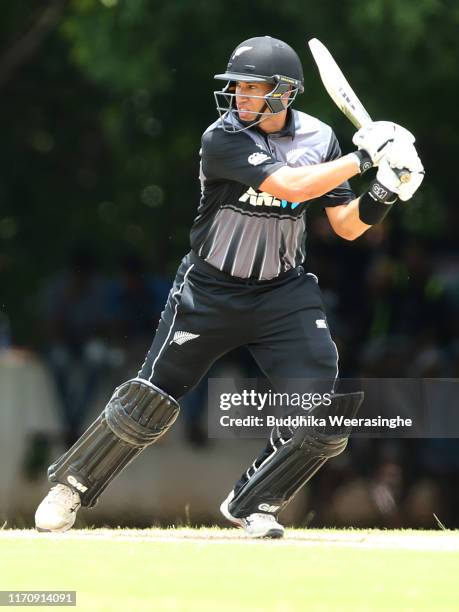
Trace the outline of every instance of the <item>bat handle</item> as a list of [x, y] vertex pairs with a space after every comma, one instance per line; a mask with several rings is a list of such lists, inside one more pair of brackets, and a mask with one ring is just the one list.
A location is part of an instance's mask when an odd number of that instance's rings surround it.
[[404, 169], [396, 169], [395, 172], [402, 183], [406, 183], [410, 181], [410, 173], [408, 170]]

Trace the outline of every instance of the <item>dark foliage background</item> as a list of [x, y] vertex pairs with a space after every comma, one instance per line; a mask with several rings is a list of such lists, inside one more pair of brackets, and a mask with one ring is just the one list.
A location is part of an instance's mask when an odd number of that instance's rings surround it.
[[128, 0], [51, 0], [46, 3], [23, 0], [4, 5], [0, 25], [0, 104], [0, 308], [10, 316], [15, 343], [32, 345], [40, 336], [36, 323], [37, 291], [45, 278], [61, 267], [74, 243], [90, 244], [108, 272], [120, 251], [135, 249], [148, 260], [150, 267], [171, 275], [188, 245], [188, 231], [199, 199], [198, 158], [200, 134], [216, 115], [212, 93], [216, 86], [212, 75], [224, 68], [232, 48], [246, 37], [267, 34], [284, 39], [297, 49], [305, 65], [306, 91], [296, 106], [333, 124], [345, 152], [351, 149], [352, 128], [327, 97], [305, 44], [314, 35], [327, 44], [374, 117], [396, 120], [415, 132], [428, 175], [416, 200], [400, 207], [390, 224], [404, 235], [428, 239], [433, 244], [450, 248], [455, 242], [457, 183], [456, 145], [458, 140], [457, 77], [459, 6], [452, 0], [380, 0], [362, 1], [260, 0], [255, 4], [240, 0], [229, 3], [218, 0]]

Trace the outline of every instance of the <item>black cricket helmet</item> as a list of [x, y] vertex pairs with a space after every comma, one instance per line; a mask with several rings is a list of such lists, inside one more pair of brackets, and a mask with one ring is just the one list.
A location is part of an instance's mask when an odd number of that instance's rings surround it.
[[[235, 132], [242, 131], [260, 123], [264, 117], [281, 112], [286, 108], [283, 102], [283, 96], [289, 92], [287, 107], [292, 104], [297, 94], [304, 92], [304, 80], [301, 62], [297, 54], [289, 45], [282, 41], [268, 36], [251, 38], [239, 44], [231, 55], [225, 73], [214, 75], [215, 79], [226, 80], [227, 84], [223, 90], [214, 92], [217, 107], [224, 131]], [[247, 124], [237, 119], [237, 111], [235, 103], [235, 85], [237, 81], [250, 82], [265, 82], [273, 85], [273, 89], [264, 96], [248, 96], [255, 98], [265, 99], [265, 104], [255, 120]]]

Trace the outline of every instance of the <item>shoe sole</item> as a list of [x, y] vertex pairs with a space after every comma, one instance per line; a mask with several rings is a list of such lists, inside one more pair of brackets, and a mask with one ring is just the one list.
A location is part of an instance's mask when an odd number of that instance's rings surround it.
[[36, 531], [44, 533], [64, 533], [68, 531], [73, 527], [73, 522], [72, 524], [63, 528], [59, 529], [48, 529], [36, 526], [35, 527]]
[[283, 537], [284, 535], [284, 531], [279, 529], [270, 529], [266, 534], [262, 536], [257, 536], [259, 537], [267, 539], [279, 539]]
[[47, 528], [35, 523], [35, 527], [36, 531], [46, 533], [63, 533], [70, 530], [74, 525], [75, 523], [75, 519], [69, 522], [62, 525], [58, 528]]

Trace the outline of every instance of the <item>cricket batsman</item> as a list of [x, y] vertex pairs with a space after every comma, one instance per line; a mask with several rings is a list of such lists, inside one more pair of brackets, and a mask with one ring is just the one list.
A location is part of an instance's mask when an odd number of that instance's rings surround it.
[[[180, 398], [196, 385], [220, 355], [245, 345], [269, 380], [306, 379], [335, 381], [338, 375], [338, 353], [329, 331], [317, 278], [305, 272], [305, 215], [311, 202], [319, 200], [335, 233], [350, 242], [383, 220], [398, 200], [409, 201], [421, 184], [425, 172], [414, 146], [414, 137], [401, 126], [385, 121], [368, 123], [352, 137], [357, 150], [343, 156], [332, 129], [318, 119], [292, 108], [297, 95], [304, 92], [303, 69], [298, 55], [288, 44], [266, 35], [241, 42], [232, 53], [225, 72], [214, 77], [225, 82], [224, 89], [214, 92], [219, 118], [203, 132], [200, 167], [201, 197], [190, 235], [191, 250], [181, 262], [151, 346], [137, 377], [119, 384], [104, 410], [75, 444], [51, 465], [47, 473], [54, 486], [36, 510], [36, 528], [42, 531], [62, 532], [73, 526], [79, 506], [92, 507], [110, 482], [145, 448], [167, 432], [178, 416]], [[303, 428], [284, 431], [274, 428], [266, 447], [242, 475], [221, 506], [222, 515], [253, 537], [282, 537], [284, 530], [277, 517], [280, 511], [328, 459], [344, 451], [349, 433], [344, 431], [329, 435]], [[358, 411], [362, 394], [335, 394], [325, 411], [351, 417]], [[376, 177], [358, 198], [352, 192], [347, 180], [372, 167], [377, 167]], [[406, 182], [400, 181], [400, 170], [410, 173]], [[324, 412], [324, 405], [312, 409]]]

